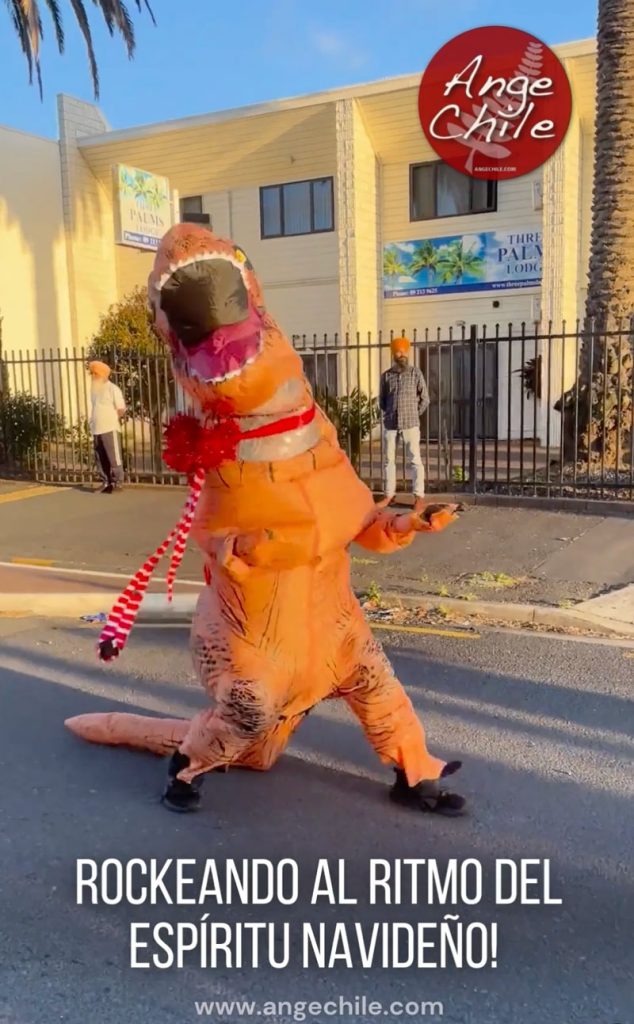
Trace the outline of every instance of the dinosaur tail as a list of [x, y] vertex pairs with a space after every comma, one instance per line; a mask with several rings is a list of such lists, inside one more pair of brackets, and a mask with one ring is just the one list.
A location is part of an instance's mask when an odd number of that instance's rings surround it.
[[73, 734], [89, 742], [103, 745], [120, 746], [149, 752], [163, 756], [170, 755], [179, 747], [189, 728], [189, 721], [182, 719], [164, 719], [118, 712], [85, 714], [67, 719], [64, 724]]

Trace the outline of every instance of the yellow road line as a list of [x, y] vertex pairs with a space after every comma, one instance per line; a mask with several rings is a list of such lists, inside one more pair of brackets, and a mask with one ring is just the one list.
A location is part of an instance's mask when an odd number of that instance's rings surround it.
[[623, 656], [628, 659], [634, 659], [634, 652], [629, 651], [625, 651]]
[[39, 486], [15, 491], [0, 495], [0, 504], [14, 502], [60, 492], [66, 488], [58, 488], [47, 486]]
[[480, 633], [453, 630], [430, 627], [415, 626], [393, 625], [385, 623], [380, 623], [370, 622], [371, 629], [382, 629], [387, 631], [439, 636], [457, 639], [481, 639]]
[[[401, 632], [426, 635], [431, 635], [457, 639], [481, 639], [481, 634], [462, 632], [430, 627], [420, 627], [370, 623], [371, 629], [382, 629], [391, 632]], [[144, 628], [159, 629], [178, 629], [189, 628], [189, 624], [185, 622], [168, 622], [164, 623], [138, 622], [135, 628], [140, 629]]]
[[32, 558], [23, 558], [15, 557], [10, 559], [11, 563], [16, 565], [42, 567], [50, 567], [54, 565], [54, 561], [52, 560]]

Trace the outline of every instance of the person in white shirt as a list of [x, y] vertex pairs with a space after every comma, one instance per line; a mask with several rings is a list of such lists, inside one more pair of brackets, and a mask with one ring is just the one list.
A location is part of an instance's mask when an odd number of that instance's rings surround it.
[[92, 361], [88, 367], [91, 377], [91, 413], [90, 424], [96, 456], [104, 482], [100, 493], [120, 492], [123, 480], [123, 470], [120, 439], [121, 421], [125, 415], [125, 402], [121, 389], [109, 380], [111, 370], [104, 362]]

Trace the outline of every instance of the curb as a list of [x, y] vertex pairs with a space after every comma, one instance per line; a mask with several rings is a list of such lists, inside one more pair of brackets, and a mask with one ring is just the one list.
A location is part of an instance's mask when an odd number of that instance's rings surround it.
[[634, 638], [634, 626], [612, 620], [586, 611], [580, 613], [574, 609], [562, 609], [544, 605], [535, 605], [504, 602], [470, 601], [432, 596], [406, 594], [395, 592], [385, 592], [384, 597], [387, 603], [391, 601], [404, 608], [413, 608], [431, 611], [442, 609], [457, 613], [466, 618], [486, 618], [494, 621], [534, 626], [542, 626], [558, 629], [584, 629], [616, 636]]
[[[0, 614], [6, 617], [29, 614], [34, 617], [65, 618], [78, 619], [85, 615], [97, 614], [101, 612], [108, 614], [118, 596], [118, 592], [106, 592], [99, 594], [92, 591], [68, 594], [54, 593], [40, 594], [34, 593], [0, 594]], [[195, 608], [198, 594], [175, 594], [170, 604], [164, 594], [147, 594], [141, 603], [137, 622], [190, 622]]]
[[[467, 491], [441, 491], [427, 493], [428, 501], [459, 503], [471, 507], [491, 507], [537, 511], [566, 512], [572, 514], [583, 514], [604, 517], [628, 518], [634, 516], [634, 501], [623, 499], [595, 499], [587, 497], [544, 497], [528, 495], [511, 495], [491, 493], [475, 493]], [[404, 507], [412, 506], [412, 495], [408, 492], [397, 492], [395, 504]]]
[[[503, 602], [471, 601], [386, 591], [384, 598], [398, 607], [430, 611], [444, 609], [466, 618], [485, 618], [496, 621], [531, 626], [541, 626], [556, 629], [583, 629], [621, 637], [634, 638], [634, 626], [612, 620], [590, 613], [541, 605], [519, 604]], [[93, 592], [79, 592], [72, 594], [18, 594], [0, 595], [0, 615], [66, 618], [78, 619], [84, 615], [108, 613], [117, 593], [97, 594]], [[176, 594], [170, 604], [164, 594], [147, 594], [141, 605], [137, 621], [145, 624], [178, 623], [187, 624], [191, 622], [199, 594]], [[356, 597], [364, 597], [363, 592], [356, 591]]]

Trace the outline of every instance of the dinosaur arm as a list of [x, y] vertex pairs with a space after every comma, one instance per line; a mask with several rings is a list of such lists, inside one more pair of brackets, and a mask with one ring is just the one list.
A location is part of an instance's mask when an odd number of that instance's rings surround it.
[[284, 532], [266, 529], [244, 534], [230, 534], [212, 537], [205, 546], [206, 550], [222, 568], [237, 578], [243, 577], [250, 570], [255, 568], [282, 571], [313, 564], [319, 560], [315, 552], [316, 533], [309, 525], [284, 528]]
[[444, 529], [457, 518], [457, 505], [429, 505], [421, 515], [413, 513], [398, 514], [385, 510], [378, 513], [373, 518], [354, 539], [355, 543], [364, 548], [378, 553], [388, 554], [409, 546], [417, 533], [438, 532]]

